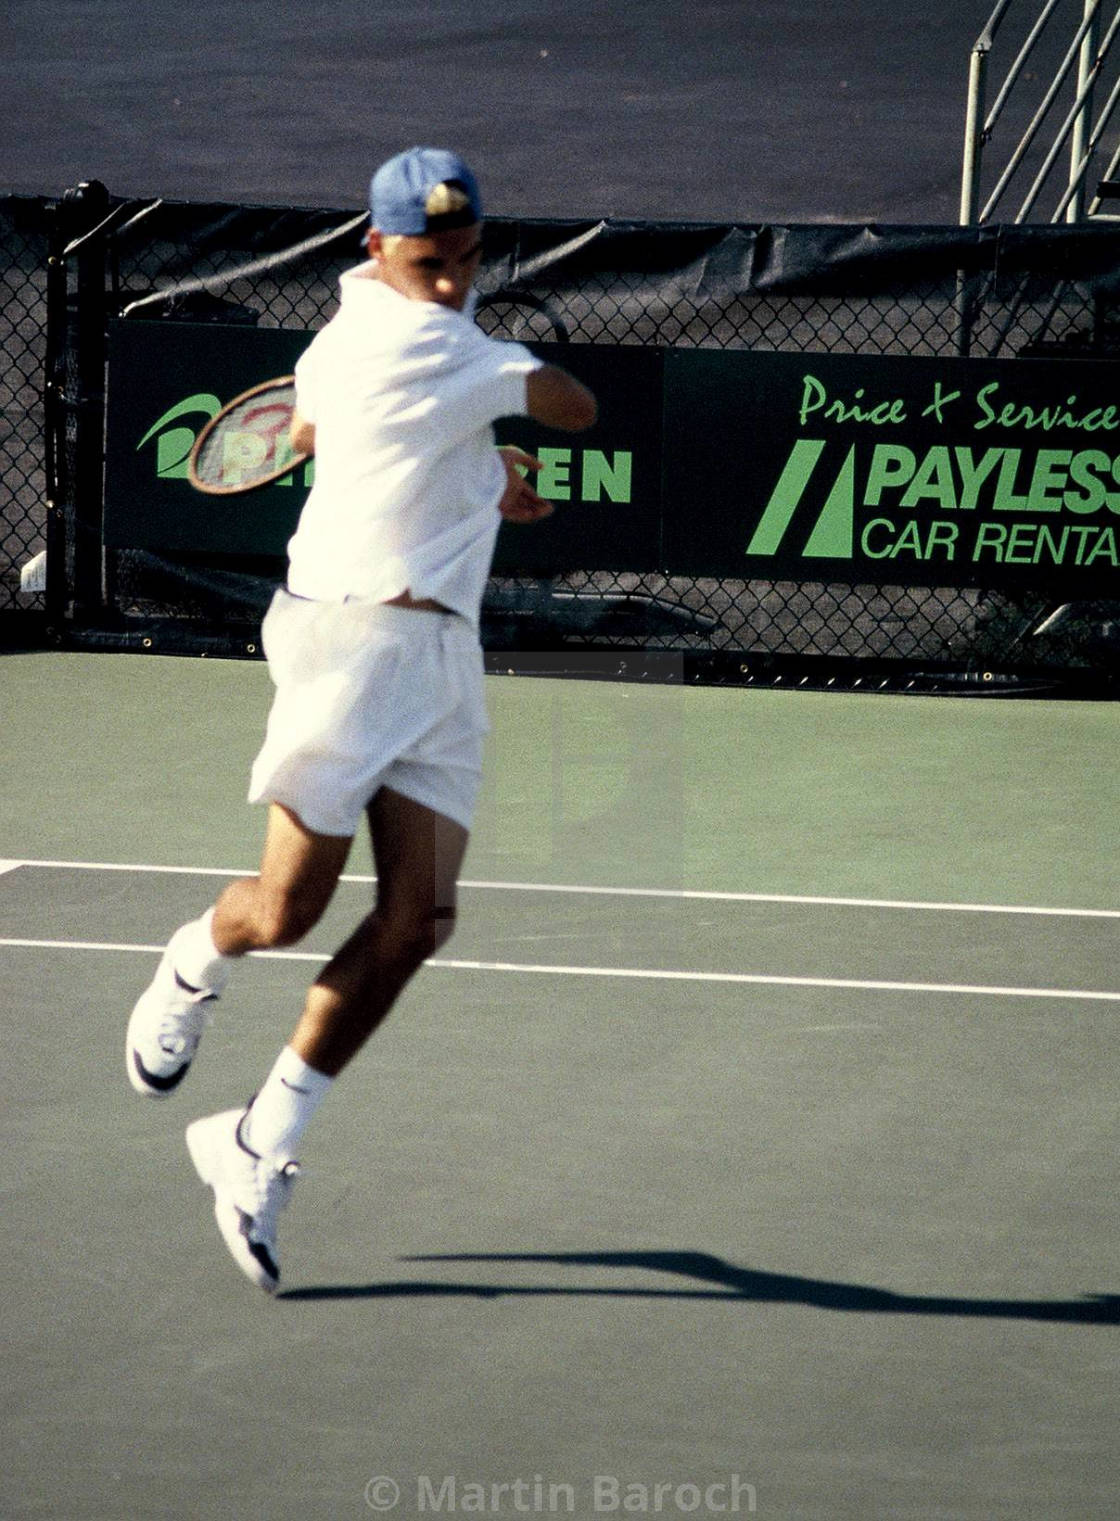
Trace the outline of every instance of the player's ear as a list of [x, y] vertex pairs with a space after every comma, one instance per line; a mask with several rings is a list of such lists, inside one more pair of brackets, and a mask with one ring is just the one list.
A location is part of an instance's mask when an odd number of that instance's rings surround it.
[[370, 258], [375, 259], [380, 255], [382, 243], [382, 234], [375, 228], [370, 228], [366, 236], [366, 247]]

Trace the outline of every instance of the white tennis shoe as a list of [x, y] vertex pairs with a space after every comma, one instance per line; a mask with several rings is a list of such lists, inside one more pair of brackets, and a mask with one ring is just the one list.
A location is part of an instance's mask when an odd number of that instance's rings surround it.
[[126, 1069], [132, 1087], [139, 1093], [156, 1098], [166, 1098], [177, 1088], [187, 1073], [211, 1014], [210, 1005], [217, 999], [219, 990], [190, 988], [175, 972], [169, 952], [165, 951], [152, 981], [135, 1005], [129, 1023], [126, 1038]]
[[275, 1239], [278, 1213], [287, 1203], [300, 1166], [290, 1159], [263, 1157], [252, 1150], [242, 1137], [242, 1127], [249, 1110], [233, 1109], [196, 1121], [187, 1128], [186, 1139], [191, 1158], [202, 1181], [214, 1191], [214, 1217], [236, 1265], [258, 1286], [271, 1294], [276, 1291], [280, 1275]]

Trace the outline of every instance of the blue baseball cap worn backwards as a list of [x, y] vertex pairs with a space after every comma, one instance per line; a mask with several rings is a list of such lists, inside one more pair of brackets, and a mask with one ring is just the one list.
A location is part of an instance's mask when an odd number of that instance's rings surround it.
[[471, 224], [482, 219], [481, 199], [476, 179], [467, 164], [455, 153], [440, 149], [414, 147], [391, 158], [378, 169], [370, 182], [370, 206], [372, 226], [384, 235], [422, 236], [430, 231]]

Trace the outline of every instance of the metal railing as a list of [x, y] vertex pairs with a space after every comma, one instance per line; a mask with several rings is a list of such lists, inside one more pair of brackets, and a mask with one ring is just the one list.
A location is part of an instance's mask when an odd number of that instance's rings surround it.
[[[1120, 34], [1120, 5], [1116, 8], [1102, 33], [1102, 0], [1075, 0], [1076, 18], [1069, 0], [1046, 0], [1032, 22], [1012, 0], [1000, 0], [971, 51], [961, 181], [960, 224], [988, 224], [998, 217], [1002, 222], [1116, 220], [1103, 206], [1120, 194], [1115, 178], [1120, 164], [1120, 140], [1112, 124], [1120, 96], [1120, 78], [1113, 46]], [[1018, 137], [985, 195], [983, 170], [998, 126]], [[997, 36], [1016, 50], [991, 105], [987, 110], [989, 75]], [[1008, 20], [1025, 28], [1017, 37], [1004, 30]], [[1094, 117], [1095, 101], [1106, 87], [1109, 93]], [[1022, 198], [1012, 215], [1006, 209], [1015, 195]], [[1110, 148], [1112, 154], [1102, 172], [1099, 168]], [[1028, 115], [1040, 85], [1043, 93]]]

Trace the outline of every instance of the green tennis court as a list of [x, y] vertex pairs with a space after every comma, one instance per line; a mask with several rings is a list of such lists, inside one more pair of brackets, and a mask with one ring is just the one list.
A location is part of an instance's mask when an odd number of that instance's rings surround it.
[[187, 1084], [167, 1105], [137, 1100], [123, 1075], [124, 1024], [170, 931], [256, 862], [263, 814], [241, 801], [270, 696], [266, 670], [256, 663], [51, 653], [3, 657], [5, 779], [0, 859], [6, 1282], [3, 1303], [5, 1442], [0, 1514], [15, 1517], [331, 1520], [375, 1514], [749, 1514], [788, 1518], [1114, 1516], [1120, 1475], [1115, 1439], [1120, 1287], [1116, 1256], [1115, 1088], [1120, 1000], [1114, 704], [740, 690], [494, 677], [487, 683], [495, 732], [455, 938], [422, 973], [316, 1119], [281, 1238], [285, 1292], [270, 1302], [230, 1264], [181, 1139], [190, 1119], [248, 1098], [287, 1034], [312, 971], [365, 909], [371, 867], [362, 843], [324, 923], [297, 951], [257, 957], [240, 969]]

